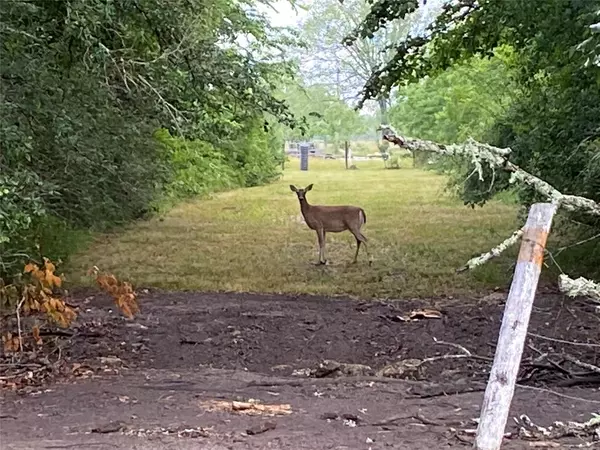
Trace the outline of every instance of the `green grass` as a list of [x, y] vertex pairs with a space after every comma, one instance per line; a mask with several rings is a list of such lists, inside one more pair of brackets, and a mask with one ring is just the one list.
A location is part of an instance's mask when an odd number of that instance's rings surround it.
[[[454, 271], [473, 256], [487, 250], [508, 236], [516, 228], [515, 205], [494, 201], [482, 208], [472, 209], [444, 193], [445, 177], [405, 166], [400, 170], [383, 170], [381, 161], [357, 162], [359, 170], [344, 171], [343, 161], [310, 160], [310, 171], [300, 172], [298, 160], [292, 159], [279, 182], [266, 186], [232, 191], [178, 205], [163, 216], [135, 224], [119, 232], [97, 236], [88, 248], [72, 258], [67, 269], [67, 278], [78, 284], [86, 283], [85, 270], [94, 265], [131, 281], [138, 286], [188, 290], [347, 294], [363, 297], [408, 297], [473, 293], [506, 284], [511, 272], [506, 270], [513, 258], [501, 259], [470, 273], [458, 275]], [[327, 235], [327, 256], [332, 265], [320, 268], [312, 264], [317, 261], [316, 234], [301, 222], [298, 202], [288, 184], [304, 186], [315, 183], [307, 199], [314, 204], [354, 204], [365, 208], [368, 220], [363, 230], [368, 238], [373, 262], [370, 267], [362, 250], [357, 265], [350, 265], [356, 242], [348, 232]]]

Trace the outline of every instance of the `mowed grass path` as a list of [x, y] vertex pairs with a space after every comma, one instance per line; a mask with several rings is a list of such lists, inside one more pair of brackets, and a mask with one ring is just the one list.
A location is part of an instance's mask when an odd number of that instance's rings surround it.
[[[369, 297], [392, 298], [473, 293], [505, 284], [511, 273], [505, 269], [510, 260], [491, 263], [472, 273], [457, 275], [454, 271], [473, 256], [487, 250], [509, 235], [516, 228], [515, 206], [494, 202], [474, 210], [463, 205], [459, 200], [444, 193], [445, 178], [430, 172], [404, 167], [400, 170], [384, 170], [380, 161], [357, 162], [359, 170], [344, 170], [342, 161], [310, 160], [309, 172], [300, 172], [298, 160], [292, 160], [279, 181], [267, 186], [230, 191], [179, 205], [162, 217], [138, 223], [116, 233], [98, 236], [85, 252], [75, 256], [67, 268], [68, 278], [76, 283], [86, 283], [85, 271], [94, 264], [139, 286], [182, 290], [341, 294]], [[297, 197], [289, 190], [289, 183], [304, 187], [311, 183], [315, 184], [307, 199], [314, 204], [352, 204], [362, 206], [367, 213], [367, 223], [363, 230], [368, 238], [373, 261], [371, 267], [362, 248], [358, 264], [350, 265], [356, 243], [350, 233], [328, 233], [326, 253], [331, 265], [319, 267], [313, 265], [317, 260], [316, 234], [302, 222]]]

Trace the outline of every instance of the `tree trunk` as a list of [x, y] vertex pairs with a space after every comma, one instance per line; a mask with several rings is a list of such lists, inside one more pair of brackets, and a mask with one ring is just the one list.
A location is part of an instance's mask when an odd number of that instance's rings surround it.
[[384, 124], [388, 124], [389, 123], [388, 118], [388, 99], [385, 97], [379, 97], [378, 101], [380, 112], [380, 123]]

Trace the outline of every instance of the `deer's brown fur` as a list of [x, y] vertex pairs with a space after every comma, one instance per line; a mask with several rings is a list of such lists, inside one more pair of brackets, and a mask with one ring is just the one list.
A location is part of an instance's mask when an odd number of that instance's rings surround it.
[[367, 244], [367, 238], [361, 233], [361, 228], [366, 222], [366, 213], [362, 208], [354, 206], [335, 206], [313, 205], [309, 204], [306, 198], [306, 193], [312, 189], [313, 184], [311, 184], [303, 189], [290, 185], [290, 189], [297, 194], [300, 204], [301, 211], [305, 221], [310, 229], [314, 230], [317, 234], [319, 247], [319, 264], [326, 264], [325, 254], [326, 232], [342, 232], [348, 230], [356, 237], [357, 246], [353, 262], [356, 263], [361, 244], [364, 244], [368, 255]]

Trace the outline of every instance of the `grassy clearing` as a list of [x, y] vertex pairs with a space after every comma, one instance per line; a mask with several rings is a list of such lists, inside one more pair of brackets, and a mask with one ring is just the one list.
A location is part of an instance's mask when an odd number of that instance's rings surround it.
[[[136, 285], [175, 289], [337, 294], [347, 294], [365, 297], [406, 297], [471, 293], [505, 284], [510, 275], [506, 269], [512, 258], [490, 264], [470, 274], [456, 275], [454, 271], [472, 256], [488, 249], [509, 235], [516, 226], [515, 205], [497, 202], [473, 210], [444, 193], [445, 178], [436, 174], [406, 167], [399, 170], [383, 170], [381, 161], [356, 162], [360, 170], [345, 171], [342, 161], [311, 160], [309, 172], [300, 172], [298, 160], [291, 160], [280, 181], [271, 185], [216, 194], [212, 198], [193, 201], [177, 206], [162, 217], [135, 224], [120, 232], [98, 236], [86, 250], [73, 258], [67, 270], [70, 279], [79, 284], [86, 283], [84, 272], [93, 264], [133, 281]], [[316, 267], [317, 253], [316, 234], [302, 222], [297, 198], [289, 189], [289, 183], [304, 186], [313, 182], [315, 186], [308, 196], [309, 202], [317, 204], [355, 204], [365, 208], [368, 219], [364, 231], [369, 240], [373, 263], [369, 267], [365, 253], [361, 252], [358, 265], [350, 265], [356, 243], [348, 232], [327, 235], [327, 255], [331, 266]]]

